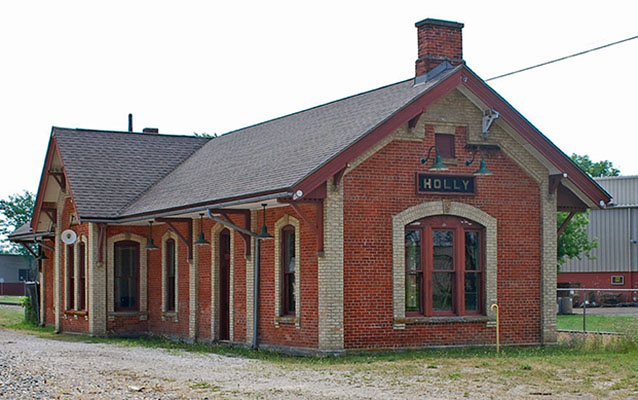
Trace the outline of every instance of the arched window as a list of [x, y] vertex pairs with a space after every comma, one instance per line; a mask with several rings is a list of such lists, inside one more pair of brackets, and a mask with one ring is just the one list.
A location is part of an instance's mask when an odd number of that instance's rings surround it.
[[415, 221], [405, 227], [405, 307], [406, 315], [423, 315], [427, 316], [448, 315], [467, 315], [483, 313], [485, 248], [484, 227], [477, 223], [464, 218], [449, 216], [434, 216]]
[[114, 295], [114, 301], [115, 311], [139, 311], [139, 297], [140, 289], [139, 285], [140, 253], [140, 246], [138, 242], [130, 241], [119, 241], [114, 244], [114, 256], [115, 266], [114, 276], [115, 280]]
[[67, 296], [66, 297], [67, 301], [66, 305], [66, 309], [69, 310], [74, 309], [75, 305], [74, 300], [75, 302], [75, 269], [74, 250], [73, 245], [66, 245], [66, 263], [67, 283], [68, 285], [66, 289]]
[[291, 225], [286, 225], [281, 231], [281, 291], [281, 307], [282, 315], [294, 315], [296, 310], [296, 288], [295, 284], [296, 262], [296, 251], [295, 228]]
[[165, 279], [166, 302], [166, 312], [175, 312], [176, 294], [176, 262], [175, 258], [176, 251], [175, 247], [176, 243], [174, 239], [167, 239], [165, 246], [166, 280]]
[[86, 270], [86, 246], [84, 242], [80, 241], [79, 245], [79, 251], [78, 255], [79, 261], [78, 265], [79, 271], [79, 279], [78, 286], [79, 284], [78, 299], [78, 310], [86, 310], [86, 281], [87, 277]]

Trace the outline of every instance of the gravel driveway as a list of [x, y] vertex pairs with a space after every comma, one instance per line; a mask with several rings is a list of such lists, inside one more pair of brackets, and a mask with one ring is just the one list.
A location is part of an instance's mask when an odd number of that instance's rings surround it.
[[396, 377], [371, 381], [353, 371], [295, 364], [283, 364], [234, 357], [169, 350], [44, 339], [28, 334], [0, 329], [0, 399], [195, 399], [218, 398], [301, 398], [305, 399], [346, 398], [352, 399], [369, 398], [424, 398], [463, 397], [462, 393], [441, 393], [434, 384], [431, 393], [397, 384]]

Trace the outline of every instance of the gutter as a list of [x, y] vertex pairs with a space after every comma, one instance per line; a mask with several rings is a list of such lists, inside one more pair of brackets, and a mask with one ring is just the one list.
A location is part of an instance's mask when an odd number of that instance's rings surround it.
[[167, 211], [141, 216], [128, 217], [120, 219], [118, 218], [80, 218], [81, 222], [106, 223], [119, 224], [131, 222], [143, 221], [156, 218], [167, 217], [181, 214], [206, 211], [210, 209], [221, 208], [241, 205], [249, 203], [257, 202], [288, 197], [292, 197], [293, 193], [285, 191], [259, 196], [204, 206], [193, 207], [179, 210]]

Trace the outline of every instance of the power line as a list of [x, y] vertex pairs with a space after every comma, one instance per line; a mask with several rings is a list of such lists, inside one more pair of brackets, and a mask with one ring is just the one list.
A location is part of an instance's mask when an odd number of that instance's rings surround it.
[[625, 39], [614, 42], [590, 49], [566, 56], [539, 64], [504, 74], [487, 79], [485, 81], [489, 81], [505, 77], [533, 69], [543, 66], [561, 61], [578, 56], [582, 55], [616, 45], [625, 42], [636, 39], [638, 39], [638, 35], [631, 37]]

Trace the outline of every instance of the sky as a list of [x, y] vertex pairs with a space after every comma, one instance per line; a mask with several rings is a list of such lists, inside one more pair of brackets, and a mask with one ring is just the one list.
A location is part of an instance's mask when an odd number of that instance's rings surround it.
[[[126, 131], [128, 114], [134, 114], [134, 131], [150, 126], [170, 134], [222, 133], [412, 77], [417, 54], [415, 22], [428, 17], [463, 22], [464, 57], [468, 66], [484, 79], [632, 36], [638, 35], [638, 2], [632, 1], [392, 1], [173, 1], [82, 1], [0, 2], [0, 197], [26, 190], [37, 190], [52, 126]], [[521, 74], [491, 81], [490, 85], [567, 154], [588, 154], [594, 160], [611, 160], [623, 175], [638, 175], [637, 81], [638, 39]]]

